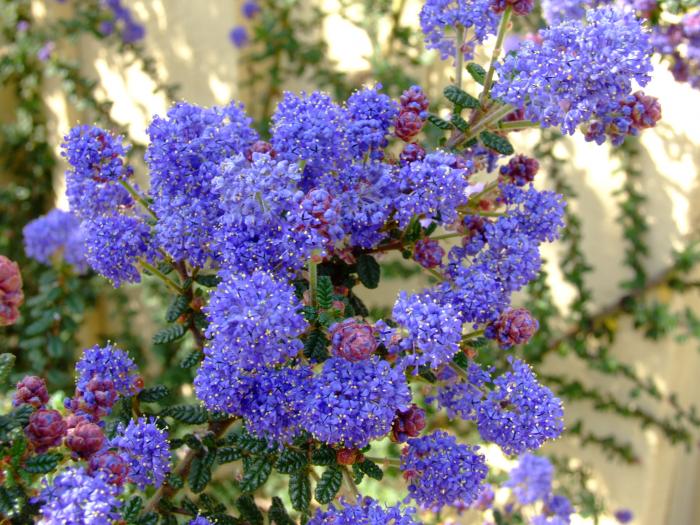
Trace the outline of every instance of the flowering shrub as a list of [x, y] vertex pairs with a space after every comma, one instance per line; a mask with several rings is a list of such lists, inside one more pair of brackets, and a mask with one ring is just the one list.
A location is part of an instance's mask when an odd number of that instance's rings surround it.
[[[216, 466], [239, 461], [242, 474], [236, 485], [238, 520], [259, 524], [263, 518], [251, 495], [276, 472], [288, 476], [289, 502], [302, 521], [316, 523], [412, 523], [417, 510], [479, 505], [488, 471], [482, 444], [493, 443], [509, 456], [530, 453], [563, 432], [563, 404], [510, 349], [530, 340], [539, 324], [527, 310], [511, 306], [511, 296], [536, 278], [541, 269], [540, 244], [558, 239], [566, 204], [559, 194], [532, 186], [539, 163], [514, 151], [507, 134], [537, 125], [610, 138], [613, 144], [654, 124], [661, 117], [657, 101], [632, 87], [649, 80], [651, 43], [640, 21], [627, 9], [605, 6], [589, 11], [586, 21], [564, 20], [502, 59], [500, 50], [512, 17], [529, 13], [531, 1], [427, 1], [419, 18], [429, 44], [455, 63], [455, 84], [445, 88], [449, 121], [429, 112], [428, 96], [415, 85], [394, 102], [378, 85], [361, 89], [339, 104], [323, 93], [285, 93], [272, 118], [269, 141], [262, 141], [239, 103], [209, 109], [181, 102], [151, 122], [145, 160], [151, 178], [148, 191], [135, 186], [122, 137], [93, 126], [75, 127], [64, 139], [71, 221], [54, 212], [27, 227], [27, 249], [44, 260], [62, 249], [119, 287], [149, 275], [162, 281], [175, 296], [154, 342], [169, 343], [191, 335], [195, 348], [181, 366], [196, 369], [193, 384], [197, 402], [172, 404], [183, 384], [146, 386], [133, 359], [117, 344], [107, 343], [85, 350], [76, 366], [75, 393], [57, 411], [40, 377], [27, 377], [18, 385], [13, 412], [4, 417], [1, 439], [8, 484], [2, 488], [3, 513], [22, 520], [35, 514], [42, 523], [106, 523], [119, 517], [130, 523], [175, 523], [183, 514], [189, 523], [236, 523], [229, 510], [206, 491]], [[357, 289], [378, 287], [382, 273], [378, 258], [392, 250], [415, 262], [432, 284], [418, 293], [400, 292], [390, 316], [372, 317]], [[383, 466], [398, 466], [406, 482], [406, 504], [388, 508], [361, 496], [363, 478], [383, 479]], [[472, 421], [482, 440], [469, 442], [435, 427], [416, 385], [424, 385], [449, 417]], [[569, 502], [538, 488], [520, 503], [545, 502], [537, 523], [568, 522], [572, 510]], [[526, 455], [512, 481], [517, 490], [543, 476], [537, 461]], [[496, 47], [487, 68], [464, 62], [487, 37], [495, 35]], [[484, 338], [495, 340], [503, 351], [495, 364], [482, 361], [478, 349]], [[421, 133], [428, 123], [447, 133], [439, 149], [422, 142]], [[276, 524], [293, 522], [281, 499], [274, 497], [267, 513]], [[401, 451], [396, 457], [376, 457], [379, 440], [389, 437]], [[461, 89], [465, 69], [482, 89], [476, 97]], [[186, 482], [197, 501], [178, 494]]]

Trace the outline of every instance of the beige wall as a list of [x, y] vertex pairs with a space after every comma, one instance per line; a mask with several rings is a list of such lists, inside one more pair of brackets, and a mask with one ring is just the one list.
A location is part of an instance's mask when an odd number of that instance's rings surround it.
[[[700, 523], [700, 504], [695, 496], [700, 489], [700, 460], [696, 446], [691, 454], [672, 447], [654, 430], [640, 430], [636, 424], [597, 413], [587, 406], [568, 406], [567, 419], [583, 418], [601, 433], [610, 433], [634, 444], [643, 461], [634, 467], [611, 463], [593, 447], [581, 451], [574, 440], [565, 439], [551, 446], [550, 450], [570, 454], [595, 465], [597, 483], [614, 508], [622, 506], [632, 508], [637, 516], [635, 523], [650, 525], [666, 524], [685, 525]], [[200, 104], [224, 103], [237, 95], [237, 52], [228, 42], [227, 33], [239, 21], [236, 1], [212, 0], [197, 3], [186, 0], [128, 0], [138, 18], [147, 21], [146, 44], [165, 80], [181, 84], [182, 98]], [[696, 223], [698, 212], [692, 205], [697, 199], [697, 176], [700, 163], [700, 93], [673, 82], [662, 66], [647, 91], [661, 98], [665, 117], [661, 126], [643, 136], [644, 187], [650, 198], [649, 207], [652, 223], [649, 273], [653, 275], [668, 265], [670, 248], [679, 245]], [[574, 158], [566, 173], [582, 197], [576, 205], [585, 219], [584, 238], [586, 250], [596, 269], [590, 278], [597, 304], [604, 305], [616, 300], [617, 284], [625, 275], [620, 266], [623, 250], [620, 228], [615, 221], [617, 210], [610, 192], [623, 184], [606, 149], [584, 142], [579, 135], [563, 145]], [[72, 51], [85, 65], [85, 71], [102, 79], [102, 95], [116, 102], [112, 117], [129, 126], [134, 136], [145, 141], [144, 130], [152, 114], [165, 112], [166, 104], [162, 97], [149, 94], [153, 84], [135, 67], [127, 67], [125, 59], [86, 40]], [[678, 391], [683, 404], [700, 403], [700, 357], [696, 342], [651, 344], [640, 337], [624, 323], [614, 351], [620, 359], [634, 364], [642, 374], [653, 376], [664, 390]], [[351, 71], [364, 68], [362, 54], [369, 49], [361, 33], [332, 17], [326, 29], [333, 34], [331, 54]], [[624, 383], [580, 369], [573, 360], [555, 359], [549, 366], [554, 370], [585, 376], [587, 382], [624, 397], [628, 389]], [[46, 101], [55, 112], [55, 136], [63, 135], [76, 120], [57, 87], [48, 91]], [[572, 293], [560, 280], [556, 265], [550, 265], [558, 301], [564, 306]], [[55, 9], [56, 1], [37, 2], [37, 10]], [[536, 132], [522, 134], [523, 146], [536, 140]], [[434, 86], [438, 77], [433, 69], [426, 81]], [[417, 3], [413, 1], [406, 16], [417, 14]], [[687, 305], [697, 309], [700, 304], [695, 296]], [[253, 106], [261, 100], [244, 100]], [[387, 299], [396, 291], [387, 289]], [[556, 257], [556, 247], [549, 255]]]

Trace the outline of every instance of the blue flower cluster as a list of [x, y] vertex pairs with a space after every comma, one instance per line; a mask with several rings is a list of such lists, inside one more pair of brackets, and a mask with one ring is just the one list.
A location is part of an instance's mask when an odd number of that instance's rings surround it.
[[46, 214], [28, 223], [23, 229], [24, 245], [27, 256], [45, 264], [51, 264], [54, 257], [59, 256], [67, 263], [73, 266], [76, 273], [83, 273], [87, 271], [88, 267], [86, 259], [83, 233], [80, 228], [80, 221], [71, 213], [58, 209], [53, 209]]
[[117, 436], [110, 441], [110, 447], [117, 449], [126, 460], [129, 467], [128, 480], [143, 489], [150, 485], [157, 487], [161, 486], [170, 471], [170, 447], [168, 439], [168, 433], [158, 427], [154, 418], [140, 418], [136, 420], [131, 420], [128, 425], [119, 424], [116, 431]]
[[474, 501], [480, 493], [488, 470], [483, 456], [477, 453], [479, 448], [457, 443], [455, 437], [441, 431], [437, 431], [429, 435], [408, 440], [408, 444], [402, 454], [400, 467], [407, 482], [410, 496], [421, 506], [433, 508], [439, 511], [442, 507], [461, 503], [468, 504]]
[[541, 42], [523, 41], [515, 54], [508, 54], [498, 68], [499, 80], [492, 90], [493, 97], [518, 108], [524, 108], [524, 117], [545, 127], [558, 126], [564, 133], [573, 134], [578, 125], [595, 117], [602, 117], [615, 111], [617, 102], [631, 93], [633, 80], [643, 87], [649, 80], [649, 74], [652, 70], [650, 59], [652, 49], [649, 36], [633, 12], [615, 7], [606, 6], [587, 11], [586, 22], [569, 19], [539, 33]]
[[311, 525], [325, 525], [331, 523], [338, 525], [374, 524], [413, 525], [417, 524], [412, 515], [412, 509], [402, 510], [399, 505], [385, 508], [376, 501], [368, 497], [359, 497], [355, 503], [341, 501], [339, 505], [330, 505], [326, 511], [319, 508], [314, 515], [307, 523]]

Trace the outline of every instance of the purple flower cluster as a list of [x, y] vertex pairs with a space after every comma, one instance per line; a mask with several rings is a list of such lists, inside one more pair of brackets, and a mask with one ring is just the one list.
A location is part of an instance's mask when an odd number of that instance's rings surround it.
[[[465, 59], [470, 59], [473, 55], [476, 44], [482, 43], [488, 36], [496, 33], [500, 17], [491, 9], [491, 0], [427, 0], [420, 13], [420, 24], [425, 37], [426, 48], [438, 50], [443, 60], [450, 57], [455, 58], [458, 50], [463, 53]], [[458, 27], [465, 29], [471, 36], [462, 42], [456, 42], [455, 34], [450, 34]]]
[[533, 503], [538, 500], [543, 500], [551, 493], [554, 468], [550, 461], [546, 458], [528, 453], [520, 456], [518, 465], [510, 471], [508, 481], [503, 485], [512, 489], [515, 496], [520, 504], [525, 505]]
[[664, 25], [657, 25], [653, 27], [652, 42], [655, 52], [660, 54], [670, 62], [669, 68], [677, 82], [687, 82], [694, 88], [700, 88], [700, 10], [695, 10], [685, 15], [679, 23]]
[[119, 519], [118, 509], [122, 503], [118, 500], [119, 488], [109, 483], [103, 477], [98, 475], [94, 476], [88, 475], [82, 467], [72, 467], [64, 470], [57, 475], [50, 484], [45, 480], [45, 486], [37, 497], [31, 501], [39, 504], [41, 517], [39, 523], [48, 525], [71, 524], [108, 525]]
[[398, 112], [398, 104], [386, 95], [378, 92], [382, 86], [378, 85], [374, 88], [366, 88], [355, 92], [347, 99], [347, 111], [350, 122], [347, 132], [351, 154], [354, 158], [362, 158], [367, 152], [372, 158], [380, 160], [383, 158], [383, 148], [388, 145], [388, 139], [389, 129], [393, 124]]
[[335, 525], [346, 525], [367, 524], [380, 525], [384, 524], [401, 525], [413, 525], [417, 524], [412, 515], [414, 511], [410, 509], [402, 510], [399, 505], [386, 508], [370, 497], [359, 497], [355, 503], [341, 501], [339, 505], [330, 505], [326, 511], [318, 509], [312, 518], [308, 521], [308, 525], [325, 525], [331, 523]]
[[76, 217], [70, 213], [59, 209], [53, 209], [46, 214], [28, 223], [23, 229], [25, 253], [30, 257], [44, 264], [51, 264], [54, 256], [60, 255], [65, 262], [73, 266], [77, 273], [84, 273], [87, 269], [87, 265], [83, 235], [80, 228], [80, 223]]
[[402, 454], [400, 467], [407, 482], [410, 496], [420, 505], [438, 510], [444, 506], [459, 503], [470, 504], [478, 497], [487, 474], [487, 467], [483, 456], [477, 453], [479, 448], [457, 443], [454, 437], [442, 431], [437, 431], [427, 436], [410, 439]]
[[132, 420], [125, 426], [122, 422], [118, 425], [115, 438], [110, 441], [110, 447], [116, 448], [127, 462], [129, 470], [128, 477], [129, 481], [138, 485], [142, 490], [149, 485], [160, 487], [170, 471], [170, 449], [167, 431], [159, 429], [154, 418], [140, 418], [136, 420]]
[[631, 11], [606, 6], [587, 11], [586, 22], [568, 20], [540, 32], [541, 42], [523, 41], [516, 53], [507, 55], [502, 64], [498, 67], [499, 81], [493, 88], [493, 96], [517, 108], [524, 108], [524, 118], [540, 123], [543, 127], [558, 126], [564, 133], [573, 134], [578, 125], [595, 117], [602, 117], [614, 111], [616, 102], [630, 94], [633, 80], [642, 86], [647, 83], [652, 69], [650, 58], [652, 49], [648, 34], [644, 30], [641, 23]]
[[144, 38], [145, 34], [145, 29], [143, 25], [135, 21], [132, 13], [127, 7], [123, 5], [122, 0], [102, 0], [102, 3], [106, 9], [110, 10], [113, 18], [102, 23], [100, 27], [101, 32], [105, 35], [111, 35], [115, 30], [119, 31], [121, 39], [128, 44], [134, 43]]

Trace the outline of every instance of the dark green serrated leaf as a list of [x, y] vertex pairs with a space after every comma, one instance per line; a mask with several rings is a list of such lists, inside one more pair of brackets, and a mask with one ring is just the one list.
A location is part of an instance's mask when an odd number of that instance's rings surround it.
[[161, 416], [169, 416], [180, 422], [191, 424], [204, 424], [208, 419], [208, 415], [206, 410], [204, 407], [196, 405], [176, 405], [167, 408], [161, 412]]
[[21, 405], [12, 411], [10, 415], [14, 420], [18, 426], [25, 427], [29, 422], [30, 415], [34, 412], [34, 408], [30, 405]]
[[158, 521], [158, 514], [155, 512], [150, 512], [137, 519], [134, 523], [137, 525], [156, 525]]
[[189, 302], [188, 298], [182, 295], [178, 295], [172, 302], [169, 306], [166, 313], [166, 321], [169, 323], [173, 323], [182, 315], [188, 310], [189, 306]]
[[61, 460], [63, 456], [58, 453], [47, 453], [31, 457], [24, 463], [24, 470], [33, 474], [45, 474], [53, 471]]
[[307, 471], [303, 471], [290, 476], [289, 485], [289, 492], [290, 500], [294, 509], [301, 512], [305, 512], [309, 507], [311, 499], [311, 484], [308, 473]]
[[22, 488], [18, 486], [12, 487], [0, 486], [0, 516], [8, 519], [21, 514], [23, 509], [27, 502], [27, 497]]
[[443, 92], [446, 98], [455, 105], [464, 108], [474, 109], [479, 107], [479, 100], [470, 95], [458, 87], [453, 85], [450, 85], [445, 88]]
[[138, 517], [140, 513], [143, 506], [143, 501], [140, 496], [135, 495], [130, 498], [124, 505], [122, 509], [122, 516], [125, 520], [130, 522], [135, 521]]
[[183, 337], [186, 333], [186, 329], [184, 325], [180, 324], [175, 324], [159, 330], [153, 337], [151, 341], [155, 344], [166, 344], [177, 340]]
[[268, 511], [269, 521], [278, 525], [295, 525], [295, 523], [290, 517], [281, 499], [276, 496], [272, 498], [272, 503]]
[[216, 458], [216, 452], [214, 451], [196, 456], [192, 462], [188, 477], [188, 484], [193, 492], [198, 493], [204, 489], [211, 479], [212, 471], [212, 467]]
[[280, 472], [286, 474], [291, 474], [298, 471], [307, 465], [307, 457], [303, 452], [287, 448], [282, 451], [274, 467]]
[[361, 299], [354, 293], [350, 292], [348, 299], [351, 306], [355, 314], [366, 318], [369, 314], [369, 310]]
[[420, 238], [422, 229], [418, 217], [414, 216], [409, 223], [405, 229], [402, 237], [404, 242], [411, 243], [416, 241]]
[[486, 77], [486, 72], [484, 68], [480, 65], [476, 63], [470, 62], [472, 63], [467, 64], [466, 68], [468, 72], [471, 76], [478, 84], [483, 85]]
[[333, 466], [326, 469], [320, 479], [317, 483], [315, 491], [315, 499], [322, 504], [326, 504], [333, 500], [339, 490], [342, 483], [342, 471], [337, 467]]
[[268, 478], [272, 470], [272, 462], [266, 456], [259, 456], [257, 457], [246, 457], [244, 460], [244, 474], [240, 484], [240, 488], [242, 492], [252, 492], [262, 485]]
[[241, 449], [252, 454], [261, 454], [265, 452], [269, 449], [267, 441], [264, 439], [254, 437], [246, 432], [237, 435], [235, 442]]
[[147, 388], [141, 391], [138, 395], [139, 400], [143, 402], [156, 402], [161, 400], [167, 397], [170, 393], [169, 389], [164, 385], [155, 385], [155, 386]]
[[432, 124], [440, 129], [444, 130], [448, 130], [452, 129], [452, 125], [447, 121], [435, 115], [430, 114], [427, 120]]
[[170, 474], [167, 479], [168, 485], [175, 489], [180, 489], [184, 487], [184, 482], [183, 478], [179, 475], [174, 474]]
[[482, 143], [485, 146], [495, 151], [504, 155], [510, 155], [514, 153], [514, 148], [506, 138], [497, 134], [488, 131], [484, 131], [480, 133], [479, 137]]
[[195, 277], [195, 282], [205, 287], [216, 287], [220, 283], [221, 279], [216, 275], [206, 275], [202, 274]]
[[200, 496], [198, 501], [199, 505], [203, 507], [207, 512], [212, 513], [222, 513], [226, 512], [226, 505], [217, 499], [206, 493], [202, 493]]
[[178, 525], [178, 521], [176, 517], [171, 513], [167, 513], [169, 514], [161, 514], [161, 525]]
[[357, 463], [356, 463], [352, 465], [353, 477], [353, 479], [356, 485], [360, 484], [364, 478], [365, 474], [360, 467], [361, 466]]
[[322, 445], [321, 447], [313, 451], [311, 456], [311, 460], [312, 464], [322, 466], [335, 465], [337, 462], [337, 455], [335, 450], [328, 446]]
[[366, 459], [364, 461], [358, 464], [361, 471], [371, 478], [377, 480], [382, 480], [384, 474], [381, 468], [377, 464], [370, 460]]
[[186, 496], [184, 496], [181, 501], [180, 505], [184, 509], [191, 515], [195, 516], [199, 514], [199, 509], [197, 505], [190, 499]]
[[318, 278], [316, 294], [317, 305], [322, 309], [328, 309], [332, 306], [333, 296], [333, 285], [330, 277], [324, 275]]
[[0, 384], [4, 383], [12, 370], [14, 366], [15, 360], [15, 355], [10, 353], [2, 353], [0, 356]]
[[462, 147], [465, 149], [470, 148], [478, 144], [478, 140], [477, 138], [473, 138], [463, 144]]
[[251, 525], [263, 525], [264, 521], [264, 517], [263, 514], [257, 506], [252, 496], [248, 495], [242, 495], [236, 502], [236, 506], [240, 513], [240, 517]]
[[217, 456], [219, 464], [222, 464], [231, 462], [236, 461], [242, 458], [243, 454], [241, 450], [235, 447], [223, 447], [218, 450]]
[[309, 359], [316, 362], [324, 362], [330, 355], [328, 351], [328, 345], [329, 343], [324, 332], [320, 330], [311, 331], [304, 342], [304, 355]]
[[357, 261], [357, 273], [360, 280], [364, 286], [370, 289], [376, 288], [379, 284], [381, 271], [380, 266], [372, 256], [367, 254], [361, 254]]
[[453, 362], [458, 366], [464, 369], [470, 368], [469, 367], [469, 363], [470, 365], [469, 359], [466, 355], [466, 354], [462, 352], [459, 352], [453, 356]]
[[453, 114], [451, 117], [451, 121], [454, 126], [458, 129], [463, 132], [467, 132], [469, 129], [469, 125], [464, 118], [457, 114]]
[[182, 360], [179, 365], [180, 367], [185, 369], [190, 368], [198, 364], [202, 357], [202, 352], [197, 349], [190, 353], [184, 358]]

